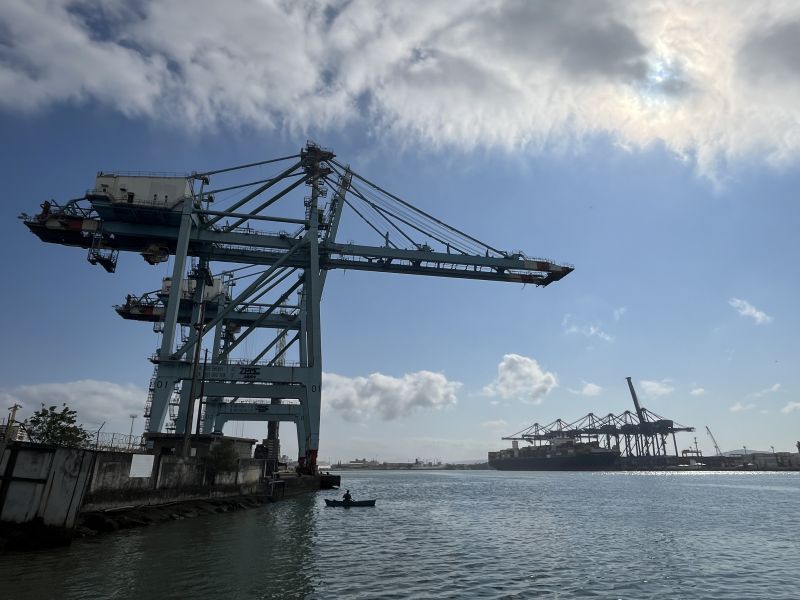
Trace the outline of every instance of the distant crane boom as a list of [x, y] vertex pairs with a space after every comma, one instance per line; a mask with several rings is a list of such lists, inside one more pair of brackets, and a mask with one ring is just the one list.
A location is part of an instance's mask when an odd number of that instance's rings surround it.
[[722, 453], [711, 431], [707, 425], [705, 428], [708, 434], [711, 439], [715, 449], [717, 457], [718, 456], [722, 456]]
[[633, 385], [631, 377], [626, 377], [626, 379], [635, 407], [640, 423], [643, 424], [646, 422], [642, 409], [639, 403], [637, 395]]

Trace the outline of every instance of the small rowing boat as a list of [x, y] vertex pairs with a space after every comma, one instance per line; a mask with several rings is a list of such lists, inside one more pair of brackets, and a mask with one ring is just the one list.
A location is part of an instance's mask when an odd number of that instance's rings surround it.
[[347, 501], [341, 500], [325, 499], [326, 506], [331, 507], [371, 507], [375, 506], [376, 499], [371, 500]]

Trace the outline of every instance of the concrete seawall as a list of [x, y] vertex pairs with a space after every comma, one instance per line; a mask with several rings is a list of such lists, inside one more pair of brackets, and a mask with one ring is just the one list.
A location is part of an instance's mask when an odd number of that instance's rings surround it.
[[258, 459], [238, 459], [234, 470], [212, 470], [204, 458], [182, 458], [177, 456], [86, 450], [18, 443], [8, 446], [0, 460], [0, 549], [32, 548], [68, 543], [77, 530], [83, 535], [215, 512], [221, 512], [254, 506], [338, 485], [338, 476], [299, 476], [293, 473], [265, 475], [265, 461]]
[[125, 504], [110, 506], [108, 500], [104, 504], [106, 509], [98, 509], [99, 503], [89, 504], [79, 515], [75, 534], [82, 537], [176, 520], [191, 518], [206, 514], [228, 512], [255, 507], [331, 487], [334, 481], [338, 486], [339, 476], [316, 476], [285, 474], [279, 478], [260, 482], [253, 493], [237, 494], [237, 487], [228, 485], [204, 494], [200, 489], [189, 491], [177, 487], [177, 494], [159, 496], [156, 503], [153, 497], [147, 498], [150, 502], [137, 504]]
[[261, 493], [259, 486], [263, 479], [264, 461], [253, 459], [239, 459], [237, 470], [222, 472], [210, 477], [202, 461], [195, 458], [183, 458], [166, 455], [159, 456], [116, 452], [97, 453], [90, 484], [81, 506], [81, 512], [118, 508], [127, 505], [145, 505], [219, 497], [246, 495]]

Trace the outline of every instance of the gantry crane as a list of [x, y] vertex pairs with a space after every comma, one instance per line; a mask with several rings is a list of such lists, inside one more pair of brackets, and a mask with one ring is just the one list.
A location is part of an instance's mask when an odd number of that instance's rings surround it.
[[[313, 471], [318, 450], [322, 375], [320, 304], [328, 270], [341, 269], [509, 282], [545, 286], [571, 273], [573, 266], [525, 256], [521, 251], [502, 251], [445, 223], [378, 186], [337, 160], [333, 152], [310, 142], [298, 154], [233, 167], [186, 175], [98, 173], [94, 189], [66, 203], [45, 202], [36, 216], [21, 215], [26, 226], [43, 241], [88, 249], [88, 261], [114, 273], [120, 252], [136, 252], [154, 266], [174, 256], [171, 277], [156, 294], [131, 295], [116, 309], [124, 317], [158, 323], [162, 342], [151, 359], [156, 366], [151, 388], [148, 433], [161, 432], [171, 398], [179, 396], [178, 431], [191, 432], [194, 403], [202, 390], [206, 398], [201, 425], [204, 432], [221, 432], [225, 421], [293, 421], [297, 426], [300, 465]], [[336, 238], [345, 205], [382, 241], [378, 246], [340, 242]], [[237, 294], [211, 271], [214, 264], [248, 270], [238, 283], [245, 288]], [[204, 336], [214, 333], [210, 363], [198, 369], [200, 350]], [[269, 342], [256, 342], [256, 355], [236, 356], [260, 332], [275, 331]], [[250, 181], [230, 180], [244, 172], [275, 168], [279, 171]], [[295, 216], [300, 203], [291, 203], [293, 193], [306, 187], [302, 216]], [[290, 346], [298, 359], [291, 364], [283, 360]], [[261, 230], [268, 227], [296, 227], [294, 232]], [[211, 177], [223, 179], [223, 185], [210, 189]], [[329, 189], [334, 191], [330, 201], [324, 204]], [[279, 347], [272, 359], [263, 358]]]
[[584, 443], [595, 442], [602, 447], [619, 449], [624, 464], [650, 466], [665, 461], [668, 454], [667, 445], [667, 437], [672, 436], [674, 451], [678, 455], [675, 433], [695, 431], [694, 427], [685, 426], [650, 411], [640, 404], [630, 377], [626, 377], [636, 412], [626, 411], [616, 415], [612, 413], [602, 416], [590, 413], [573, 422], [569, 422], [559, 419], [545, 425], [535, 423], [509, 436], [504, 436], [502, 440], [523, 441], [533, 445], [543, 445], [561, 438], [567, 438]]

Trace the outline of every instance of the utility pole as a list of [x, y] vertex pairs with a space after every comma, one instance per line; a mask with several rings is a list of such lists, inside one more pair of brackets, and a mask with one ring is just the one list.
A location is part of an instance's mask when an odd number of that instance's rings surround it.
[[9, 419], [7, 423], [3, 438], [0, 442], [0, 460], [2, 460], [3, 455], [16, 418], [16, 413], [22, 406], [16, 403], [15, 403], [9, 408], [10, 412]]
[[98, 449], [99, 445], [99, 437], [100, 433], [106, 422], [104, 421], [97, 430], [96, 435], [95, 449]]
[[134, 421], [137, 416], [137, 415], [133, 413], [128, 415], [131, 420], [131, 425], [129, 435], [129, 445], [133, 447], [133, 442], [132, 437], [133, 433]]

